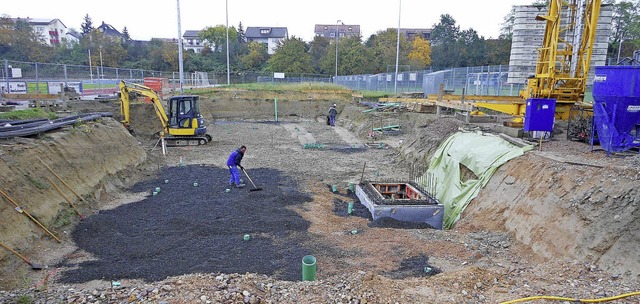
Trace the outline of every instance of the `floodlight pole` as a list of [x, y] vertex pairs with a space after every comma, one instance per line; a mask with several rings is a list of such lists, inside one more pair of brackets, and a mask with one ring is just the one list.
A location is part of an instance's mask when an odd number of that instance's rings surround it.
[[229, 34], [228, 15], [228, 0], [226, 0], [226, 54], [227, 74], [227, 86], [230, 86], [230, 69], [229, 50]]
[[183, 88], [184, 78], [183, 55], [183, 48], [182, 35], [181, 28], [180, 5], [180, 0], [177, 0], [177, 15], [178, 37], [178, 45], [179, 51], [178, 49], [179, 59], [179, 85], [181, 95], [184, 91]]
[[339, 37], [339, 33], [338, 26], [339, 28], [339, 23], [343, 21], [340, 20], [337, 20], [336, 25], [336, 37], [335, 56], [335, 74], [334, 83], [338, 82], [337, 81], [338, 71], [338, 47]]
[[400, 34], [400, 30], [401, 10], [401, 6], [402, 0], [399, 0], [399, 7], [398, 20], [397, 37], [396, 58], [395, 68], [394, 83], [394, 94], [397, 94], [397, 88], [398, 68], [399, 60]]

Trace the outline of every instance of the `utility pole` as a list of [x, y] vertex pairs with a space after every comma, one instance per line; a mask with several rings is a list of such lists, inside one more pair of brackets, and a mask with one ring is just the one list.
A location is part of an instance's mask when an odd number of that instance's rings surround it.
[[227, 72], [227, 86], [230, 86], [230, 69], [229, 50], [229, 34], [228, 15], [228, 0], [226, 0], [226, 52]]

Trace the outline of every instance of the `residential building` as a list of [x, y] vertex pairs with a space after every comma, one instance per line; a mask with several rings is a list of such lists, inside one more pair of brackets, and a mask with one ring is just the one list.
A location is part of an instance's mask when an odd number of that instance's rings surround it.
[[23, 19], [17, 18], [13, 21], [25, 21], [34, 29], [35, 33], [39, 35], [41, 40], [45, 43], [51, 46], [58, 46], [62, 44], [62, 38], [66, 38], [67, 31], [67, 27], [58, 19], [29, 18]]
[[69, 46], [73, 45], [75, 43], [79, 43], [82, 37], [82, 34], [74, 29], [73, 28], [69, 28], [71, 29], [68, 29], [66, 34], [65, 37], [68, 47]]
[[361, 37], [360, 25], [350, 25], [341, 23], [339, 24], [316, 24], [315, 27], [314, 34], [317, 36], [335, 39], [337, 33], [338, 38], [351, 37]]
[[420, 28], [400, 28], [400, 33], [405, 37], [407, 41], [413, 41], [416, 37], [420, 37], [425, 40], [429, 40], [432, 29]]
[[286, 27], [247, 27], [245, 34], [246, 40], [248, 42], [254, 41], [268, 45], [267, 46], [267, 51], [269, 55], [274, 54], [277, 46], [280, 42], [288, 38], [288, 31]]
[[182, 37], [183, 43], [183, 48], [188, 51], [188, 50], [192, 50], [196, 53], [201, 53], [205, 46], [206, 41], [200, 38], [198, 34], [202, 31], [196, 30], [186, 30], [183, 35]]
[[108, 24], [107, 24], [103, 21], [101, 25], [96, 29], [105, 35], [113, 38], [118, 39], [123, 42], [126, 40], [126, 37], [112, 26]]

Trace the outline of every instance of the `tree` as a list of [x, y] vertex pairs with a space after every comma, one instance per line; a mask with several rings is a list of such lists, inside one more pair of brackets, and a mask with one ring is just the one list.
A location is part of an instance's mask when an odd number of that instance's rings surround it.
[[430, 40], [432, 47], [432, 65], [439, 67], [455, 67], [459, 66], [459, 60], [461, 56], [461, 51], [458, 44], [458, 39], [460, 35], [459, 26], [456, 25], [456, 22], [450, 15], [446, 14], [440, 16], [440, 22], [434, 25], [431, 34]]
[[123, 47], [121, 42], [119, 39], [110, 37], [105, 35], [99, 31], [94, 30], [82, 39], [82, 44], [85, 49], [91, 49], [91, 61], [97, 65], [100, 63], [100, 55], [102, 55], [102, 65], [109, 67], [117, 67], [127, 58], [127, 52]]
[[[369, 52], [360, 41], [360, 37], [349, 37], [340, 40], [338, 49], [339, 53], [338, 75], [350, 75], [363, 74], [367, 73], [367, 68], [369, 64], [370, 60]], [[332, 52], [334, 61], [335, 63], [335, 52]]]
[[53, 53], [54, 49], [43, 42], [41, 38], [25, 20], [19, 19], [14, 21], [7, 17], [2, 17], [0, 20], [0, 57], [16, 60], [25, 61], [33, 61], [44, 62], [49, 61]]
[[431, 45], [434, 46], [454, 43], [458, 38], [460, 34], [460, 30], [456, 23], [455, 19], [451, 15], [445, 14], [440, 16], [440, 22], [434, 25], [431, 32], [430, 39]]
[[[371, 55], [370, 62], [367, 64], [369, 73], [379, 73], [388, 72], [388, 68], [391, 66], [395, 66], [397, 53], [397, 29], [390, 28], [384, 31], [380, 31], [370, 37], [365, 44], [368, 48]], [[411, 49], [411, 44], [406, 39], [404, 35], [400, 35], [400, 53], [398, 56], [400, 65], [406, 65], [408, 61], [407, 57]]]
[[126, 26], [125, 26], [122, 31], [122, 34], [125, 41], [127, 41], [131, 40], [131, 39], [130, 35]]
[[331, 44], [330, 40], [327, 37], [315, 36], [313, 40], [309, 43], [310, 47], [309, 52], [311, 56], [311, 63], [314, 69], [316, 74], [332, 74], [332, 72], [323, 68], [322, 67], [322, 63], [328, 55]]
[[242, 43], [246, 43], [246, 35], [243, 28], [242, 22], [240, 22], [238, 26], [237, 35], [238, 33], [238, 42], [242, 44]]
[[[226, 32], [227, 28], [223, 25], [218, 25], [214, 27], [207, 27], [199, 33], [199, 37], [204, 40], [207, 40], [211, 45], [212, 49], [216, 52], [221, 52], [226, 44], [227, 34]], [[231, 44], [233, 40], [234, 41], [238, 41], [238, 33], [234, 27], [229, 27], [229, 40]]]
[[86, 14], [81, 25], [81, 27], [82, 35], [85, 36], [87, 35], [94, 30], [94, 29], [91, 18], [90, 17], [88, 14]]
[[265, 44], [253, 41], [248, 44], [249, 53], [244, 56], [240, 57], [240, 62], [245, 70], [254, 71], [258, 71], [262, 69], [265, 65], [269, 57], [267, 50], [267, 46]]
[[[618, 51], [623, 40], [626, 42], [640, 38], [640, 1], [633, 2], [629, 1], [621, 1], [621, 2], [614, 4], [612, 23], [612, 28], [608, 52], [608, 56], [612, 58], [617, 58]], [[632, 47], [628, 53], [632, 52], [634, 47]], [[626, 49], [623, 43], [622, 48]], [[627, 45], [632, 46], [628, 42]]]
[[431, 47], [429, 41], [425, 40], [420, 37], [416, 37], [413, 42], [412, 49], [408, 56], [412, 66], [416, 66], [416, 69], [421, 69], [431, 64]]
[[474, 66], [485, 65], [487, 64], [486, 49], [485, 41], [483, 37], [479, 37], [476, 31], [471, 28], [467, 30], [461, 31], [458, 40], [458, 49], [460, 52], [460, 58], [455, 66]]
[[499, 38], [510, 39], [512, 38], [513, 33], [513, 29], [515, 21], [515, 6], [512, 6], [512, 7], [509, 13], [504, 17], [503, 22], [501, 25], [500, 33]]
[[313, 69], [311, 65], [311, 57], [309, 53], [307, 53], [307, 47], [304, 41], [300, 38], [292, 37], [284, 40], [277, 45], [275, 52], [268, 61], [266, 69], [267, 71], [289, 73], [313, 73]]

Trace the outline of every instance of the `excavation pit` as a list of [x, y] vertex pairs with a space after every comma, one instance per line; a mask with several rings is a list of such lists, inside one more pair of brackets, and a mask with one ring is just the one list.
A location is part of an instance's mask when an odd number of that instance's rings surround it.
[[425, 191], [419, 186], [412, 182], [375, 182], [365, 181], [356, 186], [356, 195], [360, 201], [370, 212], [374, 221], [378, 219], [386, 217], [401, 221], [421, 223], [425, 223], [436, 229], [442, 230], [443, 224], [444, 206], [438, 202], [438, 200]]

